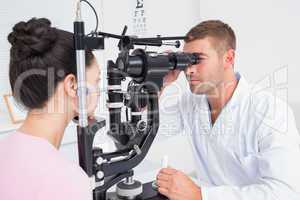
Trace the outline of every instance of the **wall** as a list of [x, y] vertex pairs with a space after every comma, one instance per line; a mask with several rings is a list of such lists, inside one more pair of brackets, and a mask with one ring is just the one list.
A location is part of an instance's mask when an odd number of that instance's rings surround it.
[[262, 86], [267, 89], [271, 89], [274, 93], [279, 93], [284, 98], [288, 100], [294, 111], [296, 117], [298, 128], [300, 128], [300, 96], [298, 87], [299, 83], [300, 63], [299, 57], [300, 33], [300, 25], [299, 27], [300, 16], [299, 12], [300, 2], [293, 0], [267, 0], [261, 1], [257, 0], [247, 1], [241, 1], [229, 0], [225, 1], [209, 0], [200, 0], [200, 10], [201, 20], [212, 19], [220, 19], [230, 24], [235, 31], [237, 36], [237, 57], [235, 66], [236, 70], [241, 72], [251, 83]]

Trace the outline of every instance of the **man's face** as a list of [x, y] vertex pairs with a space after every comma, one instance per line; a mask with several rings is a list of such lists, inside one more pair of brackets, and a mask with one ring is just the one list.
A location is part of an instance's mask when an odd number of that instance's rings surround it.
[[207, 37], [207, 38], [195, 40], [191, 42], [189, 42], [184, 45], [183, 51], [189, 53], [199, 53], [201, 60], [199, 64], [188, 67], [185, 72], [190, 86], [191, 91], [196, 94], [209, 94], [216, 87], [223, 82], [224, 72], [223, 56], [219, 55], [217, 51], [212, 44], [212, 39]]

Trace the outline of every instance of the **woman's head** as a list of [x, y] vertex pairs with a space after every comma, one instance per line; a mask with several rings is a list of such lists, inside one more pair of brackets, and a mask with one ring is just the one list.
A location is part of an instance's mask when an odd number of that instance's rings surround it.
[[[73, 37], [72, 33], [51, 27], [51, 23], [48, 19], [42, 18], [38, 19], [34, 18], [26, 22], [20, 22], [15, 25], [12, 32], [8, 36], [8, 40], [11, 44], [10, 56], [9, 73], [10, 83], [14, 98], [22, 105], [29, 110], [43, 109], [56, 96], [60, 98], [54, 102], [60, 102], [64, 101], [64, 106], [76, 112], [77, 104], [77, 86], [76, 77], [77, 73], [76, 66], [76, 56]], [[86, 50], [87, 81], [90, 88], [98, 88], [99, 74], [99, 68], [93, 54], [90, 50]]]

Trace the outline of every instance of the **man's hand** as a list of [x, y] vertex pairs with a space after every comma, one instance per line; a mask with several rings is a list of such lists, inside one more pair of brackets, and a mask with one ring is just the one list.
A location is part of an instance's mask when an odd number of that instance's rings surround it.
[[[160, 97], [165, 87], [166, 87], [175, 81], [176, 81], [181, 71], [179, 70], [173, 70], [169, 71], [164, 77], [163, 80], [163, 84], [161, 90], [160, 88], [159, 97]], [[168, 50], [163, 53], [171, 53], [172, 51], [173, 50]]]
[[186, 175], [182, 172], [171, 168], [164, 168], [162, 169], [161, 169], [157, 176], [157, 180], [158, 190], [159, 192], [167, 197], [171, 200], [202, 200], [201, 189]]
[[172, 70], [170, 71], [164, 76], [163, 81], [163, 85], [159, 93], [159, 97], [160, 97], [163, 91], [167, 86], [171, 84], [175, 81], [176, 81], [180, 73], [180, 70]]
[[164, 76], [163, 81], [163, 86], [165, 87], [169, 85], [175, 81], [176, 81], [181, 71], [179, 70], [172, 70], [168, 72], [167, 75]]

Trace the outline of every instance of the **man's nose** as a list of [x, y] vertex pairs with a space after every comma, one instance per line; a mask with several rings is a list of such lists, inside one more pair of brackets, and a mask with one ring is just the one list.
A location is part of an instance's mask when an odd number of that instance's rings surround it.
[[190, 76], [191, 75], [195, 73], [195, 65], [191, 65], [187, 67], [185, 71], [186, 75]]

